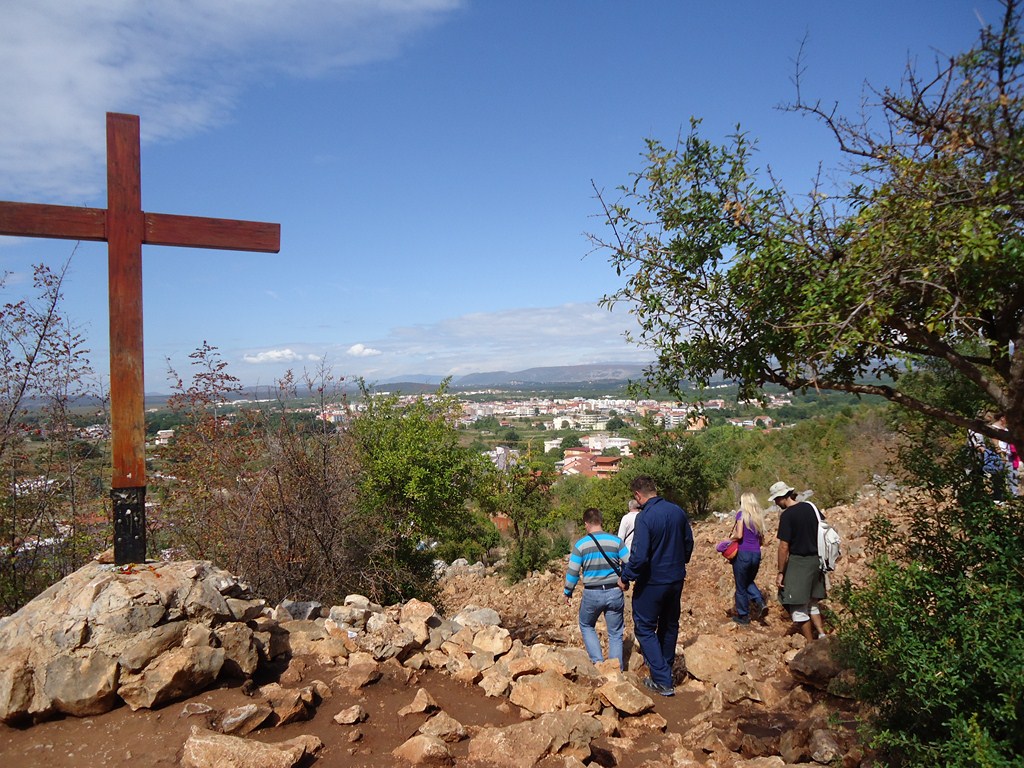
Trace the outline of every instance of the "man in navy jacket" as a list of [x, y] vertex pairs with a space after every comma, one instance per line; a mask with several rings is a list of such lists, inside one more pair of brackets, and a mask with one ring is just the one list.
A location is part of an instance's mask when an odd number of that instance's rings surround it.
[[692, 530], [686, 513], [678, 506], [658, 496], [654, 481], [649, 476], [637, 476], [630, 485], [633, 496], [641, 505], [641, 513], [637, 518], [629, 559], [623, 569], [620, 585], [625, 590], [631, 582], [635, 582], [632, 603], [634, 631], [650, 673], [643, 683], [649, 689], [664, 696], [674, 696], [672, 676], [681, 607], [680, 602], [686, 571], [694, 546]]

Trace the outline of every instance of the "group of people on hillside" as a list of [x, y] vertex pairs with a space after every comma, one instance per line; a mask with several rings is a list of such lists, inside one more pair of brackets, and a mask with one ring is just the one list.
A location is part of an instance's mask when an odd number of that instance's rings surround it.
[[[617, 535], [603, 531], [603, 515], [598, 508], [588, 508], [582, 517], [586, 533], [571, 548], [563, 595], [568, 606], [577, 585], [583, 583], [578, 622], [588, 655], [595, 664], [604, 660], [596, 625], [603, 614], [608, 636], [608, 656], [625, 669], [623, 651], [625, 592], [631, 588], [634, 634], [650, 674], [642, 682], [649, 689], [663, 696], [675, 695], [672, 675], [686, 569], [694, 548], [694, 538], [688, 516], [681, 507], [659, 496], [652, 477], [638, 476], [630, 483], [630, 510], [621, 520]], [[818, 562], [817, 535], [820, 512], [809, 502], [799, 501], [795, 490], [780, 480], [769, 489], [769, 500], [780, 508], [777, 587], [780, 601], [807, 640], [826, 635], [818, 603], [825, 595], [825, 581]], [[732, 564], [736, 586], [734, 622], [743, 625], [763, 616], [767, 610], [766, 599], [755, 583], [760, 567], [765, 534], [764, 512], [753, 493], [743, 493], [730, 537], [740, 545]]]
[[[1018, 451], [1015, 445], [1006, 441], [995, 439], [971, 430], [968, 434], [968, 444], [978, 455], [986, 481], [993, 498], [997, 501], [1004, 501], [1007, 497], [1007, 492], [1014, 496], [1024, 494], [1024, 489], [1019, 482], [1021, 461]], [[997, 429], [1006, 429], [1006, 420], [1004, 416], [995, 417], [990, 413], [986, 413], [981, 416]]]
[[609, 640], [609, 656], [623, 668], [624, 593], [633, 585], [632, 608], [635, 636], [649, 670], [644, 686], [666, 697], [674, 694], [672, 675], [681, 606], [681, 597], [686, 571], [694, 546], [694, 539], [688, 517], [681, 507], [659, 496], [653, 478], [638, 475], [629, 486], [637, 512], [628, 523], [629, 549], [619, 536], [603, 531], [601, 510], [590, 508], [583, 515], [587, 534], [574, 544], [571, 551], [564, 592], [566, 603], [570, 603], [575, 586], [582, 580], [583, 590], [579, 612], [580, 629], [589, 656], [596, 664], [604, 659], [596, 629], [596, 620], [604, 614]]

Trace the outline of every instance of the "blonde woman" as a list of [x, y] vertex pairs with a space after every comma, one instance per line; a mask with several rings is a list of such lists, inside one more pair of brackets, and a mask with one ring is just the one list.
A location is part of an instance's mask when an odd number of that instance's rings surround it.
[[754, 582], [759, 571], [761, 559], [761, 549], [764, 538], [764, 512], [755, 495], [748, 492], [741, 495], [740, 505], [731, 534], [731, 539], [739, 542], [739, 549], [732, 563], [735, 586], [735, 615], [732, 620], [738, 624], [745, 625], [750, 623], [751, 618], [760, 619], [766, 611], [764, 597]]

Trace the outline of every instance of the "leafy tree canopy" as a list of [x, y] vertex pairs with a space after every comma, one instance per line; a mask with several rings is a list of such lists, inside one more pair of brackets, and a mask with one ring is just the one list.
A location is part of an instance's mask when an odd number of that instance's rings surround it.
[[434, 395], [405, 402], [394, 395], [371, 395], [363, 388], [364, 410], [352, 421], [351, 430], [356, 440], [363, 474], [360, 490], [363, 502], [380, 515], [380, 523], [409, 526], [410, 532], [424, 536], [436, 536], [455, 520], [464, 518], [463, 508], [483, 470], [483, 460], [460, 446], [455, 423], [461, 407], [457, 399], [446, 392], [446, 382]]
[[626, 422], [618, 416], [616, 415], [607, 420], [606, 427], [609, 431], [617, 431], [622, 429], [627, 426]]
[[562, 439], [561, 446], [563, 450], [571, 448], [577, 448], [582, 446], [582, 442], [580, 436], [577, 434], [570, 434]]
[[[773, 177], [754, 166], [756, 146], [740, 129], [722, 146], [701, 137], [699, 119], [673, 148], [649, 138], [645, 165], [615, 203], [603, 202], [610, 236], [592, 238], [627, 283], [602, 301], [609, 307], [621, 301], [632, 303], [640, 328], [637, 341], [658, 354], [647, 373], [650, 384], [680, 394], [687, 380], [701, 387], [723, 375], [740, 383], [740, 398], [756, 396], [767, 382], [798, 391], [808, 387], [878, 394], [904, 407], [1024, 445], [1024, 197], [1020, 193], [1024, 179], [1024, 57], [1017, 0], [1007, 0], [1001, 27], [983, 30], [975, 47], [924, 76], [910, 69], [900, 90], [883, 89], [861, 117], [852, 121], [798, 93], [792, 110], [822, 119], [849, 161], [835, 187], [818, 182], [806, 197], [792, 198]], [[905, 374], [930, 358], [943, 360], [981, 390], [991, 409], [1007, 416], [1006, 431], [923, 398], [900, 385]]]
[[603, 512], [603, 530], [615, 533], [622, 517], [628, 510], [630, 495], [627, 485], [618, 473], [607, 479], [573, 475], [561, 478], [553, 487], [556, 518], [576, 523], [581, 531], [583, 511], [594, 506]]
[[558, 476], [548, 462], [521, 457], [517, 460], [512, 460], [503, 470], [490, 466], [478, 488], [478, 500], [482, 510], [489, 515], [504, 515], [510, 519], [516, 548], [521, 554], [530, 539], [535, 538], [541, 530], [555, 522], [557, 516], [552, 507], [552, 488]]
[[700, 519], [710, 514], [712, 497], [727, 485], [737, 468], [737, 453], [728, 443], [729, 431], [720, 429], [701, 434], [691, 434], [684, 431], [647, 430], [639, 440], [635, 456], [624, 464], [621, 474], [623, 483], [627, 484], [638, 475], [647, 475], [653, 478], [661, 495], [683, 507], [693, 517]]

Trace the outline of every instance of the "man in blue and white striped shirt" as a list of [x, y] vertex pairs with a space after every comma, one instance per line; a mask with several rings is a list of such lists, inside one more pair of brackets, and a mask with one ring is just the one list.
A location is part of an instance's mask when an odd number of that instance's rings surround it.
[[566, 603], [571, 605], [571, 596], [578, 581], [583, 581], [583, 594], [579, 610], [579, 624], [585, 648], [591, 661], [597, 663], [604, 660], [600, 641], [596, 629], [597, 619], [604, 613], [608, 636], [608, 657], [618, 661], [621, 669], [623, 662], [624, 596], [618, 582], [622, 563], [630, 555], [620, 538], [602, 530], [603, 519], [601, 511], [590, 507], [584, 512], [583, 521], [587, 534], [572, 546], [564, 591]]

